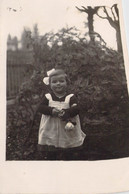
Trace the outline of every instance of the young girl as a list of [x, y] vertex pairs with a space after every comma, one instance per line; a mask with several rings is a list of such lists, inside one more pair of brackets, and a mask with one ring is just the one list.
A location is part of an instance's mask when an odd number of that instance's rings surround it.
[[75, 149], [77, 149], [81, 147], [85, 138], [86, 135], [82, 132], [80, 124], [79, 115], [79, 111], [76, 98], [75, 98], [74, 94], [68, 94], [67, 91], [67, 76], [63, 70], [61, 69], [52, 69], [51, 71], [47, 72], [48, 77], [44, 78], [43, 81], [46, 85], [49, 85], [51, 89], [51, 93], [46, 94], [39, 108], [39, 110], [42, 114], [39, 130], [38, 145], [39, 152], [40, 151], [45, 151], [46, 155], [46, 159], [50, 160], [51, 159], [55, 159], [55, 160], [60, 157], [59, 156], [61, 153], [62, 155], [61, 159], [73, 159], [74, 148]]

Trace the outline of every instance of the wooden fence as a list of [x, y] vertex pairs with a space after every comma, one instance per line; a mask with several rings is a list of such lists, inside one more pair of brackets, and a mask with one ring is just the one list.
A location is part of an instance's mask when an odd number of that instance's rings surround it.
[[[7, 56], [7, 99], [10, 99], [15, 98], [19, 90], [21, 85], [27, 78], [31, 76], [33, 70], [31, 62], [26, 60], [25, 57], [24, 53], [18, 52], [9, 52]], [[20, 54], [20, 58], [19, 56]], [[22, 57], [22, 61], [21, 59]]]

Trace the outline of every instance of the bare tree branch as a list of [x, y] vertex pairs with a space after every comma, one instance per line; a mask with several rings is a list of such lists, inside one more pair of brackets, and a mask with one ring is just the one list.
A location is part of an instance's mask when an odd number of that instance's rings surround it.
[[113, 10], [114, 6], [114, 4], [111, 8], [112, 16], [113, 14], [114, 21], [118, 20], [117, 19], [115, 15]]
[[94, 8], [90, 7], [92, 6], [87, 6], [87, 8], [83, 6], [80, 6], [84, 9], [81, 9], [76, 6], [77, 9], [82, 12], [90, 13], [91, 12], [93, 14], [95, 14], [98, 10], [100, 7], [98, 6]]
[[104, 43], [105, 46], [106, 44], [106, 43], [99, 33], [95, 32], [92, 32], [93, 35], [100, 39], [100, 41]]
[[100, 8], [100, 6], [98, 6], [94, 8], [95, 12], [96, 13]]
[[118, 18], [119, 21], [119, 11], [116, 3], [114, 6], [114, 7], [116, 14]]
[[110, 17], [107, 10], [105, 6], [103, 6], [104, 12], [107, 16], [109, 19]]
[[119, 13], [118, 8], [116, 3], [114, 6], [118, 19], [119, 19]]
[[101, 18], [104, 19], [109, 19], [106, 17], [100, 16], [97, 11], [96, 15]]
[[87, 13], [88, 9], [86, 7], [82, 6], [82, 7]]
[[96, 15], [99, 17], [103, 19], [107, 19], [108, 21], [108, 14], [105, 13], [105, 11], [104, 6], [100, 6], [99, 8], [102, 8], [104, 12], [106, 15], [107, 16], [101, 16], [98, 12], [98, 11], [97, 9]]
[[119, 52], [123, 51], [122, 50], [121, 37], [120, 31], [119, 20], [119, 14], [117, 6], [117, 4], [114, 4], [110, 9], [110, 10], [112, 14], [111, 18], [108, 12], [108, 11], [105, 6], [101, 7], [102, 8], [104, 13], [106, 16], [101, 16], [97, 11], [96, 15], [101, 18], [103, 19], [107, 19], [109, 23], [116, 31], [117, 47]]
[[[76, 7], [79, 11], [88, 13], [87, 9], [81, 9], [76, 6]], [[83, 6], [82, 5], [82, 7], [83, 7]]]
[[115, 28], [116, 28], [116, 24], [113, 20], [109, 15], [107, 10], [105, 6], [103, 6], [103, 10], [106, 15], [106, 17], [101, 16], [97, 13], [98, 16], [103, 19], [107, 19], [112, 27]]

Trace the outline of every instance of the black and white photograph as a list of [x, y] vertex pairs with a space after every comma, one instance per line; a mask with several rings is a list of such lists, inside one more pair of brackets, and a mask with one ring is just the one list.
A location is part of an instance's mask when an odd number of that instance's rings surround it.
[[[127, 87], [121, 37], [119, 12], [119, 8], [117, 4], [109, 3], [109, 5], [89, 6], [84, 2], [64, 1], [62, 2], [54, 0], [55, 1], [39, 1], [31, 6], [24, 0], [24, 10], [15, 8], [8, 7], [9, 13], [12, 12], [7, 40], [7, 115], [6, 160], [96, 160], [122, 158], [129, 156], [129, 101]], [[11, 19], [13, 20], [17, 11], [28, 15], [26, 19], [20, 17], [16, 24], [12, 25]], [[33, 14], [29, 15], [30, 11]]]
[[[129, 101], [127, 69], [128, 62], [125, 58], [125, 46], [123, 40], [123, 26], [121, 12], [121, 5], [120, 1], [114, 0], [97, 2], [81, 0], [39, 0], [35, 1], [29, 0], [12, 0], [5, 5], [6, 13], [4, 17], [6, 40], [6, 119], [5, 140], [5, 162], [26, 162], [25, 165], [29, 165], [29, 162], [36, 162], [41, 164], [51, 163], [52, 166], [57, 162], [68, 164], [75, 163], [79, 166], [79, 162], [93, 163], [98, 162], [125, 159], [129, 158]], [[54, 189], [52, 193], [57, 193]]]

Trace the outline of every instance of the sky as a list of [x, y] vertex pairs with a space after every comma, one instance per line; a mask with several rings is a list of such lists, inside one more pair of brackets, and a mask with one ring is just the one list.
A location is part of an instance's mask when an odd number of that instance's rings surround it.
[[[38, 0], [34, 1], [30, 0], [9, 0], [11, 1], [4, 0], [3, 6], [4, 20], [6, 24], [6, 27], [5, 25], [7, 35], [10, 33], [12, 37], [16, 36], [20, 39], [23, 28], [26, 27], [30, 28], [32, 31], [34, 24], [36, 24], [37, 22], [40, 35], [42, 35], [46, 33], [46, 32], [53, 31], [55, 32], [64, 27], [67, 26], [69, 27], [74, 26], [76, 27], [83, 32], [87, 31], [84, 24], [87, 20], [87, 15], [88, 14], [79, 12], [75, 7], [76, 5], [80, 8], [82, 7], [80, 6], [85, 6], [89, 5], [86, 0]], [[100, 19], [97, 15], [94, 18], [94, 25], [95, 31], [99, 33], [105, 41], [109, 47], [116, 49], [116, 40], [115, 31], [110, 25], [107, 20]], [[90, 5], [96, 5], [91, 0]], [[116, 0], [112, 0], [113, 3]], [[107, 5], [105, 4], [103, 3], [103, 5]], [[113, 4], [109, 5], [110, 6]]]

